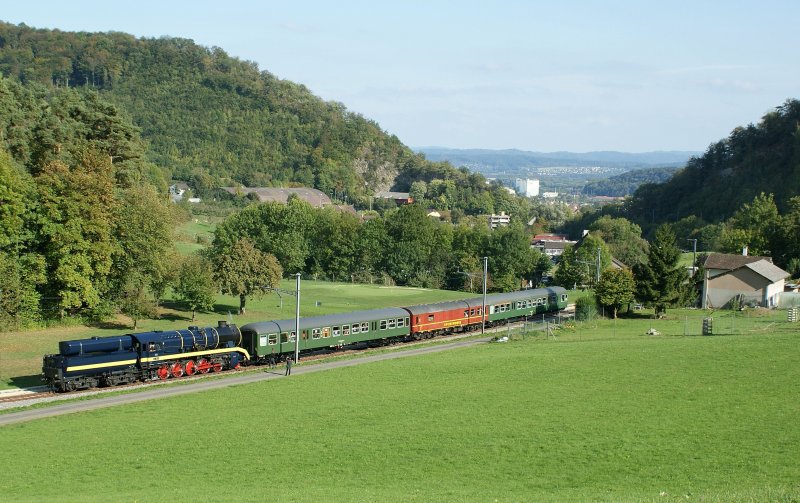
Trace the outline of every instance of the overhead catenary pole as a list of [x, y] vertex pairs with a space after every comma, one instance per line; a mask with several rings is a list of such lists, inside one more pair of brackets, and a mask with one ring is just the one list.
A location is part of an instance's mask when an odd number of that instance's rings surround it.
[[598, 246], [597, 253], [597, 261], [596, 274], [596, 278], [595, 289], [597, 284], [599, 284], [600, 277], [601, 259], [601, 250]]
[[488, 257], [483, 257], [483, 296], [481, 316], [482, 316], [482, 334], [486, 333], [485, 332], [486, 308], [487, 290], [488, 259]]
[[692, 241], [693, 243], [693, 258], [692, 269], [691, 277], [694, 277], [696, 270], [696, 268], [695, 270], [697, 264], [696, 259], [697, 247], [697, 243], [698, 239], [694, 238], [688, 238], [687, 241]]
[[295, 319], [296, 323], [295, 338], [295, 347], [294, 362], [298, 362], [299, 356], [299, 347], [301, 335], [300, 326], [300, 280], [301, 274], [296, 272], [296, 314]]

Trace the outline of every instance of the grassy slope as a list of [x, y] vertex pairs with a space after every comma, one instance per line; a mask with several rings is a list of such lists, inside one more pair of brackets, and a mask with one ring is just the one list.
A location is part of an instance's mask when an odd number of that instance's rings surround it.
[[[74, 326], [15, 332], [0, 333], [0, 389], [41, 384], [39, 379], [43, 354], [57, 352], [58, 341], [96, 336], [107, 336], [133, 332], [126, 317], [113, 322], [103, 323], [98, 326]], [[301, 281], [301, 316], [306, 316], [394, 306], [401, 306], [471, 297], [476, 295], [460, 292], [419, 289], [390, 288], [371, 285]], [[238, 316], [238, 298], [219, 295], [213, 312], [197, 312], [196, 326], [215, 326], [218, 320], [229, 320], [240, 325], [250, 322], [295, 317], [295, 296], [284, 294], [281, 309], [278, 295], [273, 293], [260, 298], [248, 299], [246, 316]], [[192, 324], [191, 313], [183, 310], [180, 304], [168, 301], [162, 310], [161, 318], [153, 320], [140, 320], [137, 332], [186, 328]], [[281, 289], [294, 292], [295, 284], [292, 279], [281, 283]]]
[[797, 332], [753, 334], [724, 337], [642, 337], [644, 321], [620, 322], [615, 330], [608, 321], [586, 325], [579, 330], [561, 330], [557, 338], [531, 337], [509, 343], [385, 362], [46, 420], [3, 428], [0, 450], [16, 462], [0, 472], [0, 492], [11, 500], [55, 499], [157, 501], [184, 493], [210, 496], [215, 500], [263, 501], [268, 498], [289, 501], [796, 501], [800, 494], [800, 401]]

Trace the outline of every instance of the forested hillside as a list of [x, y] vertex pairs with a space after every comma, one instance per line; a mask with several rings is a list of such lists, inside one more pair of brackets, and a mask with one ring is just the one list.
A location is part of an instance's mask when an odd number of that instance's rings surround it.
[[757, 125], [752, 124], [734, 129], [728, 137], [711, 145], [702, 156], [691, 159], [685, 169], [679, 171], [667, 183], [642, 185], [625, 208], [625, 215], [643, 226], [661, 222], [673, 222], [689, 217], [696, 217], [705, 222], [716, 223], [731, 217], [744, 203], [749, 203], [761, 193], [773, 194], [778, 211], [788, 210], [790, 198], [800, 193], [800, 101], [792, 99], [765, 115]]
[[621, 197], [627, 196], [633, 194], [640, 185], [647, 183], [661, 183], [669, 180], [678, 169], [673, 167], [663, 167], [659, 168], [648, 168], [630, 171], [601, 180], [594, 180], [587, 182], [582, 191], [583, 194], [598, 196]]
[[[365, 193], [392, 188], [398, 174], [410, 169], [418, 172], [434, 165], [404, 146], [396, 137], [384, 133], [376, 123], [348, 110], [341, 103], [321, 101], [302, 85], [279, 79], [253, 63], [233, 58], [219, 48], [203, 48], [190, 40], [175, 38], [139, 39], [123, 33], [73, 33], [0, 23], [0, 72], [24, 83], [40, 83], [55, 87], [91, 88], [129, 114], [148, 143], [147, 159], [166, 169], [171, 177], [188, 181], [194, 178], [213, 185], [239, 183], [249, 186], [305, 185], [327, 192], [348, 193], [350, 201], [365, 197]], [[457, 177], [458, 172], [449, 166], [438, 167]], [[409, 185], [393, 187], [407, 191]]]

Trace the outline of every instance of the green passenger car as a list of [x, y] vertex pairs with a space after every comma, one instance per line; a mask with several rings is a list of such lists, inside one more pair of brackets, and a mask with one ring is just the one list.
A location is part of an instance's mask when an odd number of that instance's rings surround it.
[[550, 312], [564, 309], [567, 305], [567, 291], [561, 287], [538, 288], [507, 293], [493, 294], [487, 298], [488, 321], [493, 322]]
[[[300, 351], [311, 349], [342, 346], [358, 342], [406, 336], [410, 335], [410, 320], [408, 311], [400, 307], [300, 318]], [[296, 335], [295, 318], [290, 319], [252, 323], [241, 327], [245, 346], [254, 358], [262, 360], [274, 356], [294, 352], [296, 343]]]

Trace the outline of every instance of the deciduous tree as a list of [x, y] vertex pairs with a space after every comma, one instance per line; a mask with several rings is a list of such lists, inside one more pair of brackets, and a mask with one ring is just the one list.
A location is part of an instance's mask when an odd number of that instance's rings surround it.
[[247, 296], [255, 295], [261, 296], [266, 288], [273, 288], [277, 286], [283, 274], [283, 270], [275, 257], [256, 248], [249, 239], [245, 238], [236, 242], [229, 250], [214, 257], [215, 269], [215, 277], [224, 293], [238, 296], [240, 300], [239, 314], [245, 314]]
[[624, 305], [634, 301], [635, 296], [636, 283], [632, 272], [628, 269], [619, 269], [609, 268], [604, 271], [596, 288], [595, 293], [597, 299], [601, 305], [613, 308], [613, 317], [616, 318], [618, 310]]

